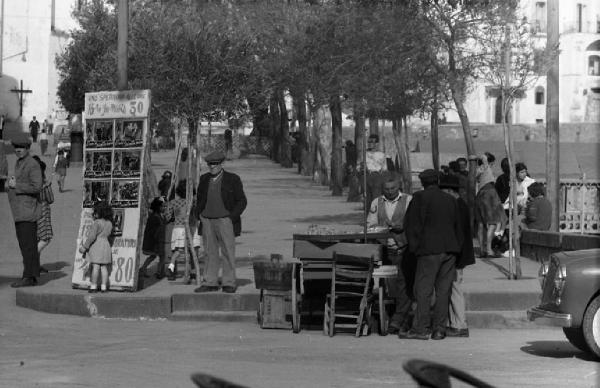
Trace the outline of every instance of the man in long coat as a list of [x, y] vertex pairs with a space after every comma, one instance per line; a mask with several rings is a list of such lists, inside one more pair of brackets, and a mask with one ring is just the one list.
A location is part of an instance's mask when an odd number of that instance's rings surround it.
[[[455, 259], [461, 248], [464, 236], [460, 233], [462, 229], [457, 201], [450, 195], [442, 191], [438, 186], [439, 172], [430, 169], [422, 172], [419, 176], [424, 189], [413, 194], [413, 198], [408, 207], [404, 221], [404, 227], [408, 242], [408, 249], [417, 257], [414, 292], [417, 305], [412, 327], [408, 332], [399, 334], [400, 338], [415, 339], [428, 339], [431, 330], [431, 338], [437, 340], [445, 339], [446, 333], [446, 325], [450, 293], [455, 271]], [[435, 300], [433, 320], [430, 313], [431, 299], [435, 289]]]
[[23, 272], [22, 279], [12, 284], [13, 288], [37, 285], [37, 277], [39, 277], [40, 269], [39, 255], [37, 247], [37, 222], [41, 214], [41, 206], [38, 201], [38, 197], [43, 185], [42, 172], [39, 163], [29, 154], [30, 140], [19, 137], [12, 142], [17, 158], [14, 175], [10, 177], [7, 184], [9, 201], [15, 225], [16, 234], [23, 259]]

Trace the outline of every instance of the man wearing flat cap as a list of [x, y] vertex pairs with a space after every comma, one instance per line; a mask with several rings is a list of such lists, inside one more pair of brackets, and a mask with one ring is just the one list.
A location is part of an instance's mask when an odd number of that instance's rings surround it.
[[[413, 198], [408, 207], [404, 221], [404, 228], [406, 233], [409, 251], [417, 257], [414, 292], [417, 305], [412, 327], [407, 333], [399, 333], [400, 338], [428, 340], [431, 332], [431, 339], [440, 340], [446, 338], [446, 323], [448, 316], [448, 307], [451, 288], [454, 277], [456, 255], [460, 252], [463, 238], [460, 222], [458, 204], [453, 197], [439, 188], [439, 173], [429, 168], [418, 175], [424, 189], [413, 194]], [[431, 299], [435, 288], [435, 302], [432, 320], [430, 312]]]
[[24, 269], [22, 279], [12, 284], [14, 288], [21, 287], [36, 286], [40, 271], [39, 254], [37, 248], [37, 222], [41, 214], [41, 208], [38, 202], [38, 196], [42, 188], [43, 182], [42, 173], [39, 163], [29, 155], [30, 141], [24, 134], [12, 141], [17, 159], [15, 166], [14, 175], [9, 178], [7, 185], [9, 201], [15, 225], [16, 234], [23, 259]]
[[235, 293], [236, 289], [235, 254], [235, 237], [241, 234], [241, 214], [245, 210], [247, 202], [240, 176], [224, 170], [222, 164], [226, 157], [221, 151], [213, 151], [204, 158], [210, 171], [200, 177], [197, 193], [197, 213], [201, 222], [198, 227], [199, 233], [202, 235], [207, 257], [205, 275], [205, 283], [194, 290], [200, 292], [218, 291], [218, 271], [222, 265], [222, 291], [229, 293]]

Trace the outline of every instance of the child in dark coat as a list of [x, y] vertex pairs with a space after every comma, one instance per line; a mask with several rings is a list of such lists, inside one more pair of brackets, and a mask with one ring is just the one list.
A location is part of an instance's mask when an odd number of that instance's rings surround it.
[[165, 223], [161, 213], [164, 202], [163, 197], [156, 197], [152, 202], [150, 206], [150, 212], [145, 227], [142, 248], [142, 253], [148, 256], [143, 264], [140, 268], [140, 276], [149, 277], [146, 272], [147, 268], [156, 257], [159, 257], [159, 262], [155, 276], [158, 280], [165, 276], [165, 270], [164, 266], [165, 260], [163, 242]]

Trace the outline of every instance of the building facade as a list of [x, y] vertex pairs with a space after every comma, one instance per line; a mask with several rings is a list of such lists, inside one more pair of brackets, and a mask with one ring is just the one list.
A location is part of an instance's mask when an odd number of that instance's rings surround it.
[[85, 1], [81, 0], [21, 0], [17, 1], [1, 0], [0, 19], [2, 42], [0, 51], [1, 57], [0, 97], [0, 114], [4, 115], [8, 123], [18, 123], [24, 130], [34, 115], [41, 123], [45, 120], [52, 122], [63, 110], [57, 96], [58, 74], [55, 63], [55, 56], [63, 51], [69, 40], [70, 31], [78, 26], [71, 12], [84, 5]]
[[[560, 122], [578, 123], [583, 122], [600, 122], [600, 0], [559, 0], [559, 11], [560, 57], [559, 55]], [[488, 124], [501, 123], [501, 98], [499, 90], [480, 81], [475, 86], [468, 97], [465, 105], [471, 122]], [[512, 107], [511, 122], [523, 124], [546, 124], [546, 76], [540, 76], [536, 81]], [[532, 31], [540, 42], [545, 43], [548, 31], [547, 14], [548, 1], [534, 0], [521, 0], [521, 11], [530, 23]], [[459, 121], [456, 111], [447, 112], [448, 121]]]

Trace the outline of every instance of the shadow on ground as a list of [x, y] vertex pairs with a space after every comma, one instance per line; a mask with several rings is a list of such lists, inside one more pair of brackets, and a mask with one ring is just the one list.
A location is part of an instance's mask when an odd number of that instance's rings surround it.
[[597, 361], [593, 356], [578, 349], [577, 349], [566, 340], [564, 341], [536, 341], [528, 342], [526, 346], [521, 347], [520, 350], [528, 354], [540, 357], [544, 357], [561, 359], [572, 358], [574, 357], [586, 361]]

